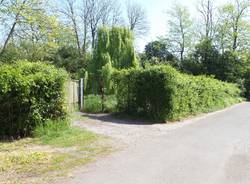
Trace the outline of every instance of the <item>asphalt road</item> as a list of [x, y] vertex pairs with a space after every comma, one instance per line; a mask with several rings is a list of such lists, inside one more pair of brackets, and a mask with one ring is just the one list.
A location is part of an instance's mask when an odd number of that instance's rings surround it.
[[[87, 125], [83, 122], [77, 122], [81, 125], [86, 128], [90, 127], [91, 130], [104, 130], [106, 126], [114, 130], [109, 132], [110, 136], [118, 134], [116, 130], [123, 130], [131, 140], [128, 144], [127, 148], [108, 157], [80, 169], [74, 173], [74, 177], [59, 182], [69, 184], [250, 184], [250, 103], [243, 103], [223, 111], [212, 114], [194, 121], [190, 121], [184, 126], [170, 127], [175, 125], [140, 125], [128, 123], [119, 123], [101, 120], [95, 124]], [[130, 133], [128, 132], [133, 130], [137, 131]], [[134, 133], [138, 135], [133, 137]]]

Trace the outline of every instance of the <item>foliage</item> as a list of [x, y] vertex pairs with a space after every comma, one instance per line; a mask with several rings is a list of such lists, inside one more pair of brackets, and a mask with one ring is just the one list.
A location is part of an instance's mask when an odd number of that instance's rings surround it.
[[193, 54], [195, 61], [202, 64], [202, 69], [200, 72], [200, 74], [204, 74], [213, 75], [216, 70], [217, 69], [216, 64], [218, 61], [219, 57], [219, 53], [214, 46], [211, 39], [205, 39], [196, 45], [195, 50]]
[[[89, 95], [85, 97], [84, 108], [84, 112], [94, 113], [98, 113], [102, 112], [102, 103], [101, 96], [99, 95]], [[114, 95], [106, 95], [104, 101], [104, 112], [116, 112], [116, 107], [117, 103], [116, 98]]]
[[109, 94], [109, 93], [112, 89], [112, 82], [111, 78], [113, 71], [111, 63], [111, 59], [110, 59], [109, 55], [105, 56], [107, 57], [106, 60], [107, 58], [107, 63], [103, 66], [101, 72], [103, 73], [101, 73], [103, 80], [105, 88], [104, 91], [105, 94]]
[[21, 137], [29, 135], [37, 124], [44, 123], [46, 119], [55, 119], [59, 117], [63, 118], [66, 114], [64, 104], [64, 84], [68, 77], [67, 73], [63, 70], [59, 70], [52, 66], [38, 62], [36, 63], [31, 63], [24, 61], [20, 61], [15, 64], [3, 65], [0, 68], [0, 124], [1, 128], [0, 132], [0, 136], [21, 136]]
[[78, 128], [72, 127], [71, 126], [68, 120], [63, 120], [59, 119], [57, 120], [48, 120], [43, 124], [38, 125], [34, 130], [33, 134], [35, 138], [39, 138], [39, 140], [42, 144], [51, 145], [58, 147], [65, 147], [82, 146], [86, 146], [86, 144], [89, 144], [97, 140], [98, 136], [92, 133], [85, 130], [82, 130]]
[[118, 104], [118, 108], [120, 112], [126, 112], [133, 115], [138, 114], [160, 121], [180, 119], [198, 113], [211, 111], [225, 107], [240, 101], [240, 90], [236, 85], [223, 82], [203, 76], [192, 76], [180, 73], [170, 66], [158, 66], [143, 70], [136, 70], [136, 69], [117, 71], [113, 75], [117, 89], [117, 93], [116, 93]]
[[222, 52], [229, 50], [237, 51], [244, 50], [242, 51], [249, 49], [250, 45], [249, 33], [250, 29], [249, 18], [249, 12], [250, 4], [248, 0], [236, 0], [228, 3], [219, 8], [219, 18], [216, 26], [217, 26], [216, 38], [215, 41], [217, 41], [219, 47]]
[[48, 13], [49, 4], [48, 1], [36, 0], [24, 0], [20, 1], [12, 0], [4, 0], [4, 5], [0, 7], [3, 13], [2, 15], [4, 28], [3, 31], [7, 34], [3, 34], [3, 46], [1, 49], [0, 56], [6, 52], [6, 48], [10, 43], [16, 46], [21, 54], [21, 56], [17, 59], [26, 59], [32, 61], [42, 60], [43, 61], [47, 59], [57, 49], [59, 45], [64, 45], [66, 42], [68, 46], [71, 44], [72, 36], [72, 31], [61, 23], [57, 17], [57, 15], [52, 13]]
[[176, 61], [174, 60], [177, 60], [173, 54], [168, 50], [168, 45], [165, 40], [157, 40], [149, 43], [145, 46], [145, 51], [146, 59], [149, 61], [156, 61], [155, 64], [158, 62], [159, 63], [171, 63]]
[[12, 63], [21, 58], [20, 52], [18, 48], [13, 44], [9, 44], [6, 48], [4, 53], [0, 55], [0, 64], [3, 63]]
[[112, 68], [120, 69], [124, 68], [137, 67], [139, 66], [136, 56], [133, 44], [133, 34], [129, 29], [121, 27], [111, 27], [113, 28], [101, 27], [98, 32], [98, 38], [96, 46], [94, 53], [92, 66], [90, 67], [91, 71], [90, 77], [97, 88], [97, 93], [101, 95], [102, 106], [102, 110], [104, 110], [104, 102], [105, 94], [107, 94], [112, 90], [112, 86], [111, 77], [113, 69]]
[[249, 66], [249, 61], [236, 52], [232, 51], [225, 51], [224, 53], [220, 53], [212, 43], [212, 40], [206, 39], [196, 45], [194, 53], [190, 57], [185, 59], [182, 63], [182, 67], [183, 71], [196, 75], [200, 75], [203, 74], [207, 75], [211, 75], [220, 80], [230, 82], [239, 83], [239, 81], [243, 80], [246, 70]]
[[103, 54], [104, 55], [108, 54], [111, 60], [112, 67], [119, 69], [134, 67], [138, 67], [138, 63], [136, 59], [136, 56], [133, 43], [134, 40], [132, 32], [129, 29], [121, 27], [113, 27], [111, 28], [103, 27], [99, 29], [98, 33], [98, 37], [96, 49], [94, 53], [95, 63], [97, 69], [102, 69], [100, 68], [106, 64]]
[[245, 75], [245, 82], [246, 96], [247, 99], [250, 100], [250, 70], [248, 70]]
[[193, 23], [190, 17], [190, 14], [188, 10], [185, 6], [181, 5], [175, 4], [169, 13], [170, 18], [168, 22], [169, 30], [169, 38], [173, 52], [177, 53], [182, 62], [187, 51], [190, 47], [191, 46], [192, 34], [191, 28]]
[[72, 78], [77, 79], [78, 79], [85, 76], [86, 69], [91, 60], [91, 56], [87, 54], [84, 56], [80, 56], [77, 49], [71, 46], [67, 47], [65, 46], [60, 48], [59, 48], [57, 52], [53, 55], [52, 61], [54, 65], [60, 68], [64, 68], [66, 71], [70, 73]]
[[220, 57], [219, 63], [218, 63], [217, 67], [217, 71], [216, 78], [225, 81], [237, 83], [239, 82], [239, 80], [243, 79], [247, 68], [249, 66], [248, 61], [247, 61], [239, 56], [236, 52], [230, 51], [225, 51]]

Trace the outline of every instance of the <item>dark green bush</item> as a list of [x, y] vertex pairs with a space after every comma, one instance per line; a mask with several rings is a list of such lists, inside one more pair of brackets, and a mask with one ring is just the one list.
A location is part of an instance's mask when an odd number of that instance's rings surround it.
[[0, 137], [6, 136], [21, 137], [29, 135], [37, 124], [40, 124], [44, 122], [48, 119], [55, 119], [59, 117], [62, 118], [66, 116], [66, 113], [64, 105], [64, 97], [65, 82], [68, 78], [67, 73], [63, 70], [59, 70], [49, 65], [41, 63], [32, 63], [24, 61], [20, 61], [15, 64], [7, 65], [2, 65], [0, 68], [0, 125]]
[[116, 85], [117, 93], [118, 108], [120, 112], [125, 112], [134, 115], [142, 115], [160, 121], [171, 120], [175, 120], [199, 113], [211, 111], [225, 107], [238, 102], [241, 100], [240, 96], [241, 90], [235, 85], [219, 81], [215, 79], [203, 76], [192, 76], [180, 73], [170, 66], [161, 66], [157, 67], [153, 67], [145, 70], [140, 70], [132, 69], [128, 70], [116, 71], [113, 76]]

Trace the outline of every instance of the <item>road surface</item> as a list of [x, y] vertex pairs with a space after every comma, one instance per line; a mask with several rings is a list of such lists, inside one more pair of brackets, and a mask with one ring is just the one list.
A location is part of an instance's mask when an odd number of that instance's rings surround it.
[[125, 142], [128, 146], [124, 149], [87, 166], [80, 168], [74, 173], [74, 177], [65, 179], [59, 182], [62, 184], [250, 184], [250, 103], [243, 103], [225, 110], [176, 124], [166, 124], [153, 125], [145, 123], [140, 126], [140, 122], [136, 122], [113, 120], [107, 117], [101, 116], [90, 116], [90, 119], [83, 122], [76, 122], [76, 125], [84, 127], [96, 132], [115, 137], [119, 142]]

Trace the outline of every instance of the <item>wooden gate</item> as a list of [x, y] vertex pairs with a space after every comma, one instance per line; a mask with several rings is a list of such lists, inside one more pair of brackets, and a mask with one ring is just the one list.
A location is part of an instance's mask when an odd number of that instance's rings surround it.
[[67, 110], [70, 112], [72, 112], [76, 110], [79, 110], [79, 81], [77, 80], [72, 80], [67, 82], [66, 91], [66, 96]]
[[67, 82], [66, 92], [67, 96], [67, 109], [69, 112], [80, 111], [78, 110], [83, 110], [84, 104], [84, 80], [82, 79], [78, 80], [71, 80]]

